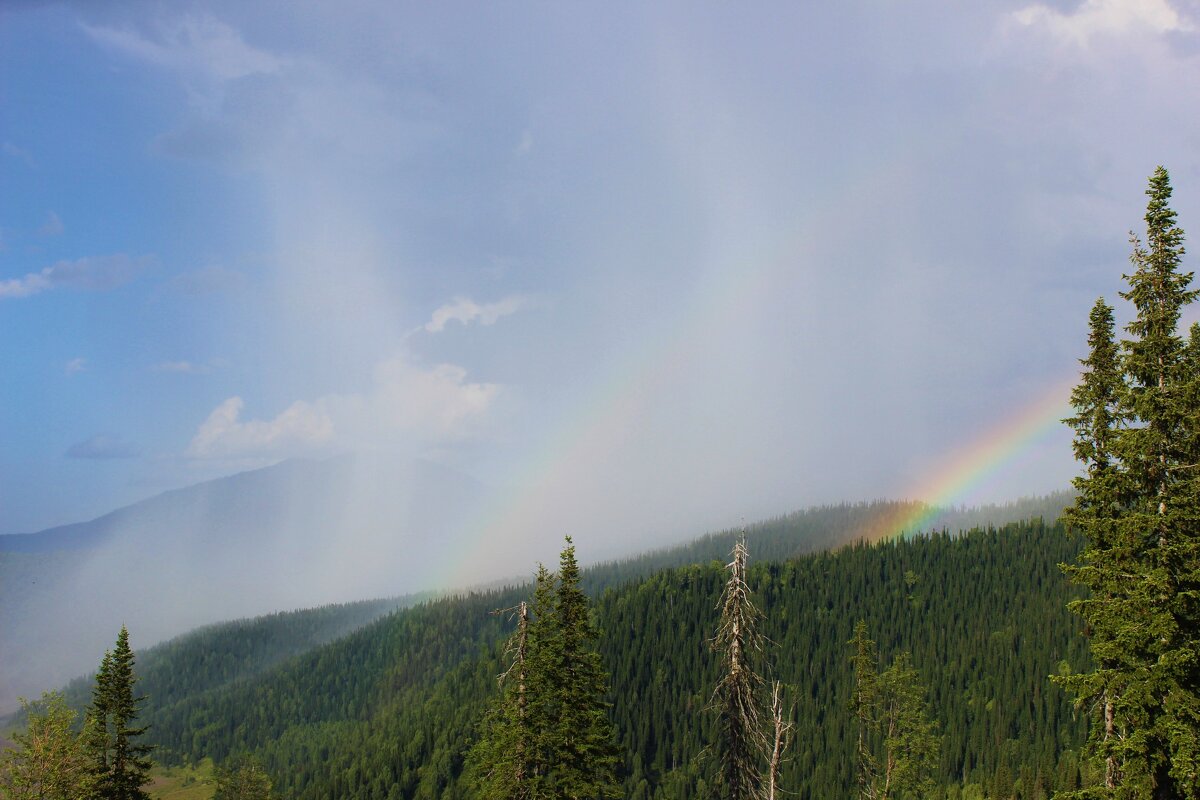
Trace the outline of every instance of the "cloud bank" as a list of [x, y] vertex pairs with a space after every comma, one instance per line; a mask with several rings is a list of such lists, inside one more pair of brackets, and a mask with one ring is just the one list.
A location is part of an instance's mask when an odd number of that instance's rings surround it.
[[520, 296], [513, 295], [492, 303], [479, 304], [469, 298], [459, 297], [435, 310], [424, 328], [427, 332], [442, 332], [449, 322], [458, 322], [465, 326], [475, 322], [485, 326], [493, 325], [501, 318], [515, 313], [528, 305], [528, 300]]
[[91, 291], [104, 291], [113, 289], [130, 281], [140, 272], [153, 263], [153, 258], [148, 256], [133, 258], [123, 253], [109, 256], [80, 258], [72, 261], [62, 260], [35, 273], [29, 273], [20, 278], [0, 280], [0, 299], [22, 298], [61, 288]]
[[467, 382], [464, 368], [444, 363], [427, 370], [412, 364], [407, 357], [394, 357], [375, 366], [372, 389], [364, 393], [331, 394], [312, 401], [298, 400], [271, 419], [243, 420], [244, 399], [236, 395], [221, 403], [198, 428], [185, 453], [194, 459], [265, 459], [324, 454], [339, 450], [371, 450], [383, 446], [420, 446], [460, 440], [471, 435], [499, 392], [499, 385]]
[[1057, 39], [1074, 46], [1085, 47], [1097, 36], [1117, 36], [1148, 33], [1157, 35], [1195, 30], [1194, 24], [1179, 12], [1166, 0], [1085, 0], [1074, 11], [1067, 13], [1043, 4], [1033, 4], [1014, 13], [1012, 19], [1024, 26], [1044, 29]]

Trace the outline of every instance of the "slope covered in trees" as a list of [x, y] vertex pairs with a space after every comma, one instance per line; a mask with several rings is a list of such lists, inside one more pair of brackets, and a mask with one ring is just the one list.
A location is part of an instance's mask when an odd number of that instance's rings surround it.
[[[761, 631], [773, 644], [769, 659], [796, 702], [796, 744], [781, 776], [781, 786], [805, 797], [849, 796], [856, 773], [849, 642], [861, 617], [880, 646], [880, 664], [907, 650], [926, 687], [943, 738], [937, 790], [958, 798], [963, 783], [1015, 791], [1022, 798], [1046, 797], [1050, 786], [1071, 786], [1079, 777], [1071, 751], [1083, 738], [1082, 722], [1072, 718], [1066, 696], [1046, 681], [1066, 661], [1078, 670], [1088, 659], [1065, 605], [1075, 595], [1056, 565], [1075, 557], [1076, 544], [1059, 527], [1030, 523], [955, 537], [944, 535], [841, 549], [782, 562], [752, 562], [746, 579], [765, 615]], [[198, 695], [152, 694], [144, 714], [161, 759], [178, 760], [251, 754], [264, 764], [282, 795], [293, 797], [467, 797], [462, 764], [506, 661], [501, 650], [513, 624], [488, 612], [528, 598], [529, 586], [433, 601], [402, 611], [254, 677]], [[716, 720], [706, 711], [718, 673], [709, 644], [726, 575], [720, 563], [660, 571], [645, 579], [609, 588], [594, 598], [601, 656], [613, 688], [610, 700], [622, 758], [622, 796], [632, 799], [701, 797], [714, 780], [716, 765], [702, 753], [715, 736]]]
[[[171, 698], [195, 698], [233, 683], [249, 679], [314, 648], [333, 641], [395, 610], [415, 603], [418, 599], [412, 596], [325, 606], [221, 623], [203, 627], [138, 653], [139, 691], [155, 699], [154, 708], [159, 714], [164, 712]], [[66, 694], [72, 706], [82, 708], [90, 703], [93, 681], [91, 676], [74, 680], [67, 688]]]

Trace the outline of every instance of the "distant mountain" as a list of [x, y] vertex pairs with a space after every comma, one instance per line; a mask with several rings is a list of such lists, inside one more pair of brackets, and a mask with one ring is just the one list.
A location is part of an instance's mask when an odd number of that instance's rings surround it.
[[344, 456], [326, 461], [295, 460], [167, 492], [89, 521], [29, 534], [0, 536], [0, 711], [14, 706], [16, 695], [33, 695], [93, 669], [123, 623], [128, 625], [135, 647], [144, 647], [203, 624], [276, 611], [401, 594], [432, 588], [431, 564], [445, 561], [463, 539], [463, 530], [480, 500], [481, 488], [475, 480], [435, 463]]
[[[344, 456], [326, 461], [295, 460], [167, 492], [89, 521], [27, 534], [0, 536], [0, 714], [15, 707], [17, 695], [33, 696], [94, 670], [124, 623], [137, 650], [205, 624], [292, 609], [441, 589], [448, 569], [478, 538], [477, 524], [485, 488], [463, 474], [432, 462]], [[916, 505], [881, 501], [812, 509], [754, 525], [758, 557], [775, 560], [855, 541], [873, 518]], [[732, 538], [726, 532], [625, 561], [609, 563], [591, 574], [608, 583], [645, 576], [658, 569], [725, 558]], [[1070, 497], [1064, 493], [1003, 506], [953, 510], [928, 527], [955, 530], [1041, 516], [1049, 523]], [[497, 562], [490, 577], [499, 581], [519, 568]]]

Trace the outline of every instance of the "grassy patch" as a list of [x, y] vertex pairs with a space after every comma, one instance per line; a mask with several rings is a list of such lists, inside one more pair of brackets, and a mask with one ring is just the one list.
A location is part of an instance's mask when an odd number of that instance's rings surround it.
[[155, 767], [151, 772], [152, 783], [146, 788], [152, 800], [210, 800], [216, 788], [213, 776], [213, 765], [210, 759], [206, 759], [199, 764], [180, 767]]

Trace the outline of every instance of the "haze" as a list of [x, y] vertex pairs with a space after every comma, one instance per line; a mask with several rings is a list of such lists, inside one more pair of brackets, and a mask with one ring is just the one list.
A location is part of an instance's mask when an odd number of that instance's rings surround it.
[[[953, 501], [990, 502], [1065, 488], [1076, 468], [1047, 392], [1064, 395], [1085, 347], [1087, 310], [1099, 294], [1116, 299], [1149, 173], [1161, 162], [1171, 170], [1181, 224], [1200, 230], [1200, 4], [1183, 0], [769, 4], [520, 4], [15, 2], [0, 12], [0, 254], [0, 533], [20, 533], [90, 518], [162, 491], [292, 458], [368, 453], [395, 463], [436, 463], [478, 485], [479, 500], [456, 522], [434, 576], [443, 586], [498, 576], [552, 557], [563, 533], [573, 533], [584, 557], [611, 557], [717, 527], [823, 502], [915, 495], [1023, 409], [1046, 406], [1046, 422], [996, 456]], [[329, 574], [347, 578], [321, 597], [353, 595], [354, 577], [336, 564], [336, 551], [361, 551], [392, 525], [383, 502], [337, 530]], [[378, 492], [370, 491], [347, 487], [343, 506]]]

